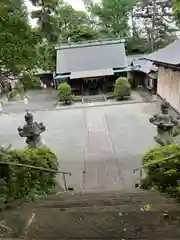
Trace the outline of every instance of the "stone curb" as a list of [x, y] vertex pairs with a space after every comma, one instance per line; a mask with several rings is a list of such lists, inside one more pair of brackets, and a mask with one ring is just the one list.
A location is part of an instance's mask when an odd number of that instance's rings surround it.
[[[149, 101], [147, 100], [145, 101], [135, 101], [123, 102], [111, 103], [105, 104], [89, 105], [83, 105], [83, 104], [80, 106], [74, 106], [73, 104], [70, 106], [64, 106], [58, 107], [56, 106], [55, 108], [51, 109], [40, 108], [34, 109], [29, 108], [29, 112], [30, 111], [33, 113], [38, 112], [53, 111], [57, 111], [66, 110], [75, 109], [90, 108], [105, 107], [112, 106], [125, 105], [147, 103], [160, 102], [157, 100], [153, 100]], [[23, 111], [21, 112], [4, 112], [3, 115], [9, 115], [13, 114], [15, 115], [20, 113], [24, 113]]]
[[54, 110], [59, 110], [72, 109], [84, 108], [97, 107], [104, 107], [108, 106], [123, 105], [134, 104], [145, 103], [149, 103], [158, 102], [157, 100], [153, 100], [149, 101], [148, 100], [144, 101], [135, 101], [123, 102], [111, 103], [105, 104], [89, 105], [83, 105], [82, 103], [82, 106], [77, 106], [71, 105], [73, 106], [69, 106], [65, 107], [67, 106], [55, 107], [57, 108]]
[[23, 103], [24, 101], [24, 100], [10, 101], [6, 100], [8, 101], [2, 101], [4, 105], [13, 104]]

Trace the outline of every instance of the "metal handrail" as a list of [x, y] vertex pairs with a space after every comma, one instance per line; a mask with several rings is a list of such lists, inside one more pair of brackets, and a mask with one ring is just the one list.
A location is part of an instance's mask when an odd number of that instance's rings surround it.
[[52, 169], [40, 167], [35, 166], [31, 165], [24, 164], [11, 162], [0, 162], [0, 165], [8, 165], [20, 167], [24, 167], [33, 169], [47, 172], [51, 172], [59, 174], [62, 174], [63, 176], [64, 185], [66, 192], [68, 189], [67, 187], [65, 175], [69, 175], [70, 177], [72, 175], [71, 172], [66, 172]]
[[178, 157], [180, 157], [180, 153], [176, 154], [174, 154], [162, 159], [156, 160], [153, 161], [149, 163], [143, 164], [143, 166], [139, 168], [133, 170], [133, 173], [136, 173], [134, 172], [139, 171], [146, 167], [148, 167], [162, 162], [170, 160], [173, 158]]

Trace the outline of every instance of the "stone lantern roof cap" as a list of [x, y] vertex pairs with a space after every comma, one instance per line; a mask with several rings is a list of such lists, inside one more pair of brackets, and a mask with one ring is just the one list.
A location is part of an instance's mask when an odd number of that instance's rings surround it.
[[33, 115], [27, 111], [27, 114], [26, 112], [24, 119], [25, 117], [25, 121], [33, 120]]

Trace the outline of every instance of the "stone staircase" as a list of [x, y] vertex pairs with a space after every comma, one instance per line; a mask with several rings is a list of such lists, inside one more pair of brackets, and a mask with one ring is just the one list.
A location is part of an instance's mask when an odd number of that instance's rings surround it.
[[146, 240], [154, 239], [163, 240], [180, 240], [180, 215], [179, 206], [173, 199], [154, 191], [147, 191], [135, 189], [132, 191], [114, 191], [92, 192], [71, 192], [61, 193], [57, 195], [45, 197], [35, 203], [27, 203], [14, 210], [6, 210], [0, 214], [0, 223], [8, 227], [0, 227], [0, 239], [49, 240], [62, 239], [90, 239], [118, 239], [125, 240], [129, 239]]
[[85, 103], [101, 102], [103, 102], [107, 100], [107, 98], [105, 94], [98, 94], [100, 95], [95, 95], [83, 96], [82, 98], [82, 102]]

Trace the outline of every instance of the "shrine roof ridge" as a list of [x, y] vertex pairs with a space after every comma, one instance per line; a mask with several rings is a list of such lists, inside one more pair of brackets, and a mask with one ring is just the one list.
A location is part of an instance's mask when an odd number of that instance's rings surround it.
[[124, 44], [125, 43], [125, 39], [119, 39], [115, 38], [117, 39], [104, 39], [100, 40], [84, 41], [76, 42], [62, 43], [56, 46], [55, 49], [57, 50], [73, 48], [79, 48], [95, 46], [104, 45], [120, 44]]

